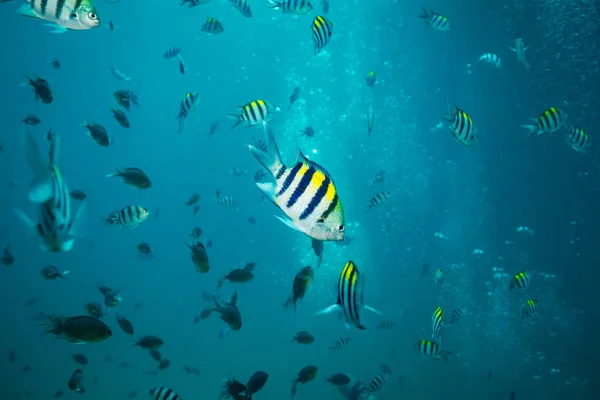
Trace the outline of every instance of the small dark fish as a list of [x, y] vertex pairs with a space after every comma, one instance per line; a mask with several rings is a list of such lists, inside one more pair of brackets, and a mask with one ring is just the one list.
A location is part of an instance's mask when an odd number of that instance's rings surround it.
[[90, 123], [86, 122], [82, 126], [88, 130], [88, 135], [99, 145], [103, 147], [108, 147], [111, 141], [104, 126], [91, 122]]
[[200, 201], [201, 197], [200, 194], [196, 193], [193, 193], [189, 200], [186, 202], [185, 206], [192, 206], [196, 204]]
[[127, 116], [122, 110], [112, 109], [111, 110], [115, 119], [122, 127], [127, 129], [130, 128], [130, 122]]
[[83, 371], [80, 369], [76, 369], [72, 374], [68, 382], [68, 386], [71, 391], [78, 393], [85, 393], [85, 389], [82, 385], [82, 382], [84, 378]]
[[193, 239], [198, 239], [201, 237], [202, 233], [202, 229], [199, 227], [194, 227], [190, 235]]
[[33, 88], [34, 92], [34, 96], [35, 100], [41, 100], [44, 104], [48, 104], [52, 103], [53, 99], [53, 95], [51, 90], [47, 81], [41, 78], [37, 78], [34, 80], [28, 77], [28, 82], [22, 85], [29, 85]]
[[149, 335], [142, 338], [135, 343], [134, 346], [139, 346], [144, 349], [156, 349], [161, 347], [164, 343], [164, 341], [160, 338], [156, 336]]
[[87, 357], [83, 354], [79, 353], [74, 353], [76, 354], [71, 354], [72, 359], [77, 363], [80, 365], [85, 366], [83, 365], [88, 365], [88, 361]]
[[7, 245], [4, 249], [4, 250], [1, 257], [0, 258], [0, 265], [8, 266], [12, 265], [15, 261], [15, 259], [11, 252], [10, 248], [11, 247]]
[[210, 268], [209, 258], [207, 253], [206, 248], [202, 242], [198, 242], [192, 245], [188, 245], [191, 251], [191, 258], [195, 267], [196, 271], [203, 274], [208, 272]]
[[99, 319], [91, 316], [84, 315], [51, 321], [50, 326], [46, 333], [50, 333], [54, 335], [59, 339], [73, 343], [95, 343], [103, 341], [112, 337], [112, 331], [106, 324]]
[[252, 395], [256, 393], [262, 389], [266, 383], [268, 379], [268, 374], [263, 371], [258, 371], [253, 374], [249, 380], [246, 385], [246, 390], [244, 400], [252, 400]]
[[299, 99], [301, 91], [301, 87], [300, 86], [296, 86], [292, 92], [289, 98], [289, 104], [288, 109], [290, 109], [295, 102]]
[[309, 293], [312, 286], [312, 282], [314, 274], [313, 270], [310, 266], [306, 266], [299, 271], [295, 276], [292, 289], [292, 293], [284, 304], [284, 309], [293, 305], [295, 311], [296, 310], [298, 302], [302, 301], [307, 294]]
[[129, 168], [121, 169], [115, 168], [114, 172], [105, 176], [108, 177], [117, 177], [122, 178], [124, 183], [132, 186], [138, 189], [149, 189], [152, 185], [150, 180], [148, 176], [144, 171], [139, 168], [131, 167], [127, 167]]
[[385, 320], [379, 324], [378, 328], [384, 330], [391, 330], [395, 327], [396, 323], [395, 321], [391, 320]]
[[102, 308], [102, 307], [99, 303], [95, 302], [88, 302], [84, 307], [84, 308], [88, 315], [89, 315], [96, 318], [103, 318], [104, 314]]
[[11, 363], [15, 362], [17, 358], [16, 352], [12, 350], [8, 352], [8, 361]]
[[308, 137], [312, 137], [311, 138], [315, 136], [315, 132], [313, 128], [311, 126], [307, 126], [305, 129], [301, 130], [303, 136], [304, 135]]
[[299, 373], [296, 379], [292, 380], [292, 398], [296, 395], [298, 383], [305, 384], [315, 379], [317, 375], [318, 367], [314, 366], [305, 366]]
[[120, 362], [119, 365], [121, 368], [127, 368], [131, 366], [132, 365], [128, 362], [124, 361], [122, 362]]
[[179, 70], [182, 75], [185, 75], [186, 71], [187, 70], [183, 61], [181, 57], [179, 57]]
[[306, 344], [310, 344], [314, 342], [315, 338], [310, 332], [306, 331], [301, 331], [296, 334], [292, 340], [293, 343]]
[[220, 397], [220, 400], [225, 399], [230, 397], [234, 400], [243, 400], [245, 395], [241, 394], [246, 391], [246, 385], [238, 381], [234, 378], [228, 378], [223, 385]]
[[160, 362], [162, 358], [162, 356], [159, 350], [155, 349], [150, 349], [149, 352], [150, 355], [155, 361]]
[[171, 364], [170, 360], [164, 358], [160, 360], [159, 365], [159, 370], [163, 370], [169, 368]]
[[367, 111], [367, 115], [368, 129], [368, 135], [370, 136], [374, 128], [375, 118], [375, 114], [374, 110], [372, 106], [370, 106]]
[[216, 132], [218, 128], [218, 120], [214, 120], [209, 127], [209, 129], [208, 134], [209, 138], [216, 133]]
[[253, 271], [257, 263], [250, 262], [246, 263], [244, 267], [232, 270], [222, 278], [218, 281], [217, 289], [221, 288], [225, 280], [226, 280], [232, 283], [246, 283], [252, 281], [254, 278]]
[[117, 103], [123, 107], [128, 111], [130, 111], [132, 103], [133, 104], [139, 107], [139, 102], [137, 97], [134, 92], [128, 89], [124, 90], [120, 90], [113, 93], [114, 96]]
[[118, 324], [122, 330], [126, 333], [130, 335], [134, 335], [134, 329], [132, 324], [127, 318], [117, 315], [116, 316], [116, 317]]
[[335, 386], [343, 386], [348, 384], [351, 382], [351, 378], [347, 375], [343, 373], [338, 373], [326, 378], [328, 382]]
[[219, 299], [216, 294], [213, 297], [214, 305], [206, 308], [200, 313], [199, 319], [207, 319], [213, 312], [217, 312], [225, 323], [234, 331], [239, 331], [242, 326], [242, 320], [241, 315], [237, 306], [237, 301], [238, 297], [236, 288], [229, 302], [225, 302]]
[[113, 20], [110, 20], [107, 26], [110, 32], [113, 33], [115, 31], [116, 27], [116, 26]]
[[68, 271], [61, 272], [56, 266], [52, 265], [48, 265], [48, 266], [42, 268], [40, 272], [43, 278], [47, 280], [55, 280], [59, 278], [63, 279], [67, 279], [64, 277], [70, 272]]
[[80, 190], [72, 190], [69, 194], [71, 198], [78, 201], [82, 201], [86, 199], [87, 198], [87, 194], [84, 192]]
[[22, 120], [23, 124], [24, 122], [26, 125], [33, 126], [38, 125], [42, 122], [41, 121], [36, 115], [32, 114], [26, 114]]
[[55, 132], [51, 129], [49, 129], [46, 135], [46, 140], [49, 142], [53, 142], [56, 136]]
[[140, 391], [134, 390], [130, 392], [129, 392], [127, 396], [130, 399], [134, 399], [132, 398], [138, 397], [136, 396], [140, 393], [138, 392]]
[[491, 368], [489, 368], [488, 371], [488, 383], [491, 383], [493, 379], [493, 373]]
[[153, 253], [149, 244], [145, 242], [141, 242], [141, 243], [137, 245], [138, 256], [142, 259], [148, 260], [153, 258], [154, 257]]
[[51, 67], [55, 69], [59, 69], [61, 68], [61, 64], [59, 60], [57, 58], [53, 57], [49, 60]]
[[63, 396], [64, 394], [63, 390], [60, 390], [60, 389], [56, 391], [53, 396], [55, 398], [59, 398]]
[[256, 222], [255, 218], [251, 216], [250, 216], [247, 221], [250, 224], [255, 224]]
[[23, 372], [27, 372], [31, 371], [31, 366], [27, 364], [23, 366], [22, 371]]

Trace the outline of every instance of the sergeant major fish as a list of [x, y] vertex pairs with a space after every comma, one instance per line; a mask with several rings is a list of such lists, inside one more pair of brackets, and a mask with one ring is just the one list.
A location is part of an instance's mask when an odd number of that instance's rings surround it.
[[248, 0], [230, 0], [231, 3], [233, 7], [239, 11], [242, 15], [248, 18], [252, 18], [252, 11], [248, 2]]
[[333, 23], [324, 17], [322, 16], [316, 16], [313, 21], [311, 26], [312, 34], [312, 38], [314, 50], [314, 56], [318, 55], [325, 47], [329, 43], [333, 33]]
[[243, 122], [247, 124], [247, 126], [257, 126], [264, 125], [271, 120], [274, 112], [279, 112], [280, 108], [269, 103], [269, 102], [259, 99], [248, 103], [239, 107], [241, 112], [238, 114], [232, 114], [228, 117], [236, 121], [232, 128], [236, 127]]
[[313, 10], [313, 7], [309, 0], [269, 0], [271, 5], [269, 7], [276, 10], [280, 10], [284, 13], [299, 15], [303, 15]]
[[54, 28], [53, 33], [63, 33], [69, 30], [88, 30], [100, 26], [100, 21], [95, 6], [91, 0], [26, 0], [28, 4], [23, 5], [16, 11], [20, 14], [27, 17], [44, 20], [49, 22], [47, 25]]
[[535, 133], [539, 135], [546, 133], [551, 133], [561, 128], [566, 123], [567, 115], [561, 110], [555, 107], [550, 107], [539, 115], [537, 118], [531, 118], [532, 124], [522, 125], [521, 126], [529, 130], [527, 137], [528, 138]]
[[456, 106], [451, 106], [448, 102], [448, 112], [444, 118], [446, 121], [450, 122], [449, 129], [457, 141], [467, 147], [474, 145], [478, 138], [472, 118], [467, 113]]
[[282, 210], [288, 218], [277, 217], [287, 225], [315, 239], [323, 241], [340, 241], [344, 239], [345, 230], [344, 219], [344, 211], [334, 183], [329, 173], [317, 164], [309, 160], [298, 150], [297, 162], [290, 168], [286, 167], [283, 163], [275, 140], [272, 131], [265, 127], [267, 138], [267, 152], [248, 144], [249, 149], [254, 156], [270, 173], [274, 180], [260, 179], [255, 182], [264, 195]]
[[580, 128], [573, 125], [567, 122], [565, 126], [569, 129], [569, 132], [565, 135], [565, 139], [568, 145], [572, 147], [576, 152], [586, 153], [590, 151], [591, 147], [591, 142], [587, 133]]
[[191, 110], [197, 106], [199, 101], [199, 93], [195, 92], [191, 92], [186, 94], [184, 98], [181, 102], [180, 111], [177, 117], [179, 124], [179, 128], [178, 132], [180, 133], [183, 131], [185, 119], [187, 118]]
[[437, 30], [442, 31], [448, 31], [451, 29], [451, 25], [447, 17], [434, 12], [423, 7], [423, 14], [418, 17], [423, 19], [426, 24], [432, 27]]

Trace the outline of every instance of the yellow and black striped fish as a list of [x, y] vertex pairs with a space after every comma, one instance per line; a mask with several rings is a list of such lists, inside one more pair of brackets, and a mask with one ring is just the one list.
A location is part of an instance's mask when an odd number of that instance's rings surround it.
[[434, 279], [439, 290], [440, 289], [444, 286], [444, 284], [445, 271], [439, 268], [436, 272]]
[[450, 352], [441, 350], [441, 348], [439, 344], [430, 340], [420, 340], [412, 347], [426, 357], [430, 357], [438, 359], [442, 359], [448, 362], [448, 356], [453, 354]]
[[187, 93], [181, 102], [180, 111], [177, 117], [179, 124], [179, 132], [183, 131], [185, 119], [188, 117], [190, 111], [197, 106], [199, 99], [199, 93], [195, 92]]
[[237, 9], [242, 15], [248, 18], [252, 17], [252, 11], [248, 2], [248, 0], [230, 0], [231, 3], [233, 7]]
[[579, 128], [567, 122], [566, 126], [570, 131], [564, 136], [567, 142], [575, 151], [585, 153], [589, 152], [591, 148], [591, 142], [586, 132]]
[[260, 99], [258, 100], [252, 101], [240, 107], [240, 114], [231, 114], [229, 117], [236, 120], [236, 122], [233, 126], [232, 129], [236, 127], [243, 122], [247, 124], [247, 127], [254, 126], [266, 125], [266, 123], [272, 119], [272, 113], [280, 111], [280, 108]]
[[432, 318], [432, 338], [435, 342], [440, 343], [441, 335], [442, 331], [444, 327], [444, 312], [440, 306], [434, 312]]
[[204, 32], [214, 34], [218, 34], [224, 32], [224, 30], [223, 26], [221, 22], [215, 18], [209, 17], [207, 17], [201, 28], [201, 31]]
[[525, 271], [523, 271], [516, 274], [511, 281], [509, 285], [509, 290], [511, 291], [517, 288], [522, 289], [527, 288], [529, 285], [531, 281], [531, 274]]
[[423, 14], [418, 17], [423, 19], [426, 24], [432, 27], [437, 30], [442, 31], [448, 31], [451, 29], [451, 25], [447, 17], [443, 16], [425, 8], [423, 8]]
[[313, 21], [311, 26], [312, 32], [312, 37], [314, 48], [314, 54], [318, 55], [329, 42], [333, 33], [333, 23], [322, 16], [316, 16]]
[[62, 33], [68, 30], [88, 30], [99, 26], [101, 22], [94, 5], [91, 0], [26, 0], [27, 4], [22, 5], [17, 11], [21, 15], [32, 18], [41, 19], [50, 22], [50, 26], [54, 27], [53, 33]]
[[277, 217], [287, 225], [307, 235], [313, 239], [324, 241], [340, 241], [344, 239], [345, 232], [344, 211], [336, 188], [330, 175], [324, 168], [309, 160], [298, 150], [297, 162], [290, 168], [286, 167], [283, 163], [275, 140], [271, 130], [265, 127], [267, 138], [266, 151], [249, 144], [249, 149], [256, 159], [270, 172], [273, 179], [269, 179], [267, 175], [255, 176], [255, 182], [264, 195], [280, 208], [288, 218]]
[[561, 128], [565, 123], [567, 119], [567, 115], [561, 110], [555, 107], [550, 107], [542, 113], [536, 118], [532, 118], [531, 120], [534, 124], [522, 125], [521, 126], [529, 130], [527, 137], [528, 138], [535, 133], [539, 135], [553, 132]]
[[284, 13], [299, 15], [303, 15], [313, 10], [313, 7], [309, 0], [269, 0], [271, 5], [269, 7], [276, 10], [280, 10]]
[[105, 220], [105, 225], [118, 225], [122, 227], [127, 227], [133, 229], [137, 227], [140, 223], [145, 221], [150, 215], [149, 211], [142, 207], [138, 205], [131, 205], [126, 207], [119, 211], [112, 212]]
[[383, 191], [385, 192], [380, 192], [376, 194], [371, 198], [369, 203], [365, 208], [367, 211], [373, 208], [378, 207], [386, 203], [391, 195], [391, 192], [387, 191]]
[[522, 313], [521, 315], [522, 319], [528, 318], [535, 319], [538, 317], [541, 312], [538, 304], [538, 300], [527, 299], [523, 306]]
[[375, 85], [377, 78], [376, 79], [376, 74], [374, 71], [370, 71], [367, 76], [365, 80], [367, 84], [367, 86], [372, 87]]
[[447, 121], [451, 122], [449, 129], [458, 142], [468, 147], [472, 146], [476, 142], [478, 138], [472, 118], [464, 111], [455, 106], [448, 105], [448, 114], [443, 118]]
[[344, 266], [339, 276], [336, 289], [337, 291], [337, 302], [314, 315], [321, 315], [330, 313], [334, 311], [341, 311], [345, 319], [347, 327], [351, 324], [362, 330], [366, 329], [361, 320], [361, 314], [364, 308], [380, 315], [382, 315], [380, 312], [364, 304], [364, 286], [365, 284], [364, 277], [359, 271], [356, 265], [353, 261], [348, 261]]

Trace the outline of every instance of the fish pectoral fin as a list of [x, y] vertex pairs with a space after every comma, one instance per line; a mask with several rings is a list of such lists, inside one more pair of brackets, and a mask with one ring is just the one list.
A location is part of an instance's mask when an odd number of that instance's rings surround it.
[[23, 147], [27, 161], [34, 175], [34, 179], [31, 183], [28, 195], [30, 200], [35, 203], [42, 203], [48, 200], [52, 197], [52, 179], [48, 165], [45, 161], [34, 138], [29, 132], [25, 131], [23, 135]]
[[72, 236], [85, 237], [85, 234], [81, 233], [81, 228], [87, 217], [89, 210], [89, 199], [84, 199], [81, 203], [73, 221], [73, 225], [70, 232]]
[[286, 225], [300, 232], [302, 232], [295, 224], [292, 220], [287, 218], [275, 215], [274, 216]]
[[365, 309], [377, 314], [381, 316], [384, 316], [382, 315], [384, 314], [379, 311], [367, 305], [364, 306]]
[[50, 27], [54, 29], [49, 32], [53, 33], [65, 33], [68, 29], [60, 25], [52, 23], [48, 23], [43, 25]]
[[314, 316], [329, 314], [333, 312], [335, 312], [340, 311], [340, 307], [338, 304], [334, 304], [318, 312], [313, 315]]
[[36, 227], [36, 223], [23, 211], [21, 209], [15, 208], [14, 211], [17, 216], [29, 227], [31, 228], [35, 228]]

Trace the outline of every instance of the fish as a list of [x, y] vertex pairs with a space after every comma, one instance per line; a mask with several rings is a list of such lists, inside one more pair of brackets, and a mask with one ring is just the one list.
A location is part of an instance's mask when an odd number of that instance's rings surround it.
[[44, 79], [38, 77], [34, 79], [27, 77], [27, 82], [20, 84], [23, 86], [28, 85], [32, 87], [34, 92], [34, 98], [37, 102], [39, 100], [46, 104], [51, 104], [53, 101], [53, 94], [48, 82]]
[[75, 200], [79, 201], [83, 201], [87, 198], [87, 194], [81, 190], [72, 190], [69, 194], [70, 197]]
[[189, 8], [191, 8], [200, 5], [206, 4], [210, 2], [212, 0], [182, 0], [181, 4], [180, 2], [180, 7], [181, 7], [187, 4]]
[[248, 0], [230, 0], [230, 2], [234, 8], [238, 10], [244, 17], [251, 18], [252, 16], [252, 11], [248, 2]]
[[395, 328], [396, 322], [392, 320], [385, 320], [378, 325], [378, 328], [384, 330], [391, 330]]
[[232, 129], [243, 123], [245, 123], [247, 127], [266, 125], [272, 118], [274, 112], [279, 112], [280, 108], [264, 100], [259, 99], [250, 102], [244, 105], [240, 106], [240, 113], [236, 114], [230, 114], [228, 118], [236, 120], [232, 128]]
[[385, 387], [389, 378], [389, 373], [385, 371], [381, 371], [381, 372], [374, 376], [371, 380], [367, 388], [367, 389], [370, 394], [383, 390]]
[[269, 8], [280, 10], [284, 13], [299, 15], [303, 15], [313, 10], [313, 6], [309, 0], [269, 0], [270, 4]]
[[79, 224], [85, 212], [85, 200], [81, 205], [74, 218], [71, 212], [71, 199], [67, 185], [57, 165], [59, 143], [56, 135], [50, 143], [49, 163], [45, 164], [34, 138], [26, 131], [24, 143], [26, 158], [34, 174], [34, 178], [29, 191], [29, 200], [39, 206], [39, 221], [36, 225], [23, 211], [16, 209], [17, 214], [29, 227], [34, 227], [43, 241], [42, 249], [51, 252], [67, 252], [72, 249]]
[[180, 111], [177, 117], [179, 124], [179, 128], [178, 132], [182, 132], [184, 127], [184, 123], [190, 112], [193, 109], [198, 105], [199, 99], [199, 93], [195, 92], [191, 92], [186, 94], [181, 102]]
[[84, 378], [83, 371], [80, 369], [75, 369], [72, 374], [68, 382], [68, 386], [71, 391], [78, 393], [85, 393], [85, 389], [82, 384], [82, 382]]
[[301, 130], [302, 134], [303, 135], [309, 137], [313, 137], [315, 136], [315, 132], [313, 128], [311, 126], [307, 126], [305, 129]]
[[300, 96], [301, 92], [301, 88], [300, 86], [296, 86], [293, 90], [289, 97], [289, 98], [288, 110], [296, 103]]
[[232, 283], [245, 283], [249, 282], [254, 279], [253, 271], [257, 263], [250, 262], [245, 264], [242, 268], [238, 268], [231, 271], [218, 281], [217, 289], [220, 289], [226, 280]]
[[159, 362], [158, 369], [160, 370], [164, 370], [170, 367], [171, 363], [170, 360], [166, 359], [167, 358], [162, 358]]
[[158, 349], [164, 345], [164, 340], [163, 340], [159, 337], [151, 335], [148, 335], [141, 338], [133, 344], [134, 348], [136, 346], [142, 347], [140, 348], [150, 350], [154, 349]]
[[526, 271], [522, 271], [522, 272], [517, 273], [512, 279], [509, 285], [509, 291], [519, 288], [519, 289], [523, 289], [528, 287], [531, 281], [531, 275], [530, 273]]
[[186, 203], [185, 205], [186, 207], [195, 205], [196, 204], [200, 201], [201, 197], [200, 194], [196, 193], [193, 193], [190, 198]]
[[105, 176], [108, 177], [118, 177], [123, 179], [123, 182], [134, 187], [138, 189], [149, 189], [152, 185], [150, 180], [146, 173], [142, 170], [138, 168], [133, 167], [129, 167], [121, 170], [115, 167], [113, 172]]
[[343, 267], [337, 282], [336, 290], [337, 298], [336, 303], [316, 313], [315, 315], [321, 315], [330, 313], [336, 311], [341, 311], [345, 319], [347, 327], [351, 324], [361, 330], [367, 329], [361, 322], [361, 312], [365, 309], [373, 312], [379, 315], [383, 315], [382, 313], [364, 303], [364, 293], [365, 279], [358, 269], [355, 263], [350, 260]]
[[580, 128], [575, 126], [568, 122], [565, 125], [569, 130], [565, 137], [567, 144], [571, 146], [575, 151], [583, 153], [588, 153], [591, 149], [591, 142], [587, 133]]
[[58, 318], [48, 322], [49, 328], [46, 332], [54, 335], [60, 340], [78, 344], [85, 343], [96, 343], [104, 341], [110, 338], [113, 334], [111, 329], [103, 322], [99, 319], [91, 316], [83, 315], [66, 318]]
[[217, 189], [215, 195], [215, 200], [218, 205], [220, 205], [228, 207], [234, 207], [237, 205], [237, 201], [234, 197], [225, 195], [226, 196], [222, 196], [219, 189]]
[[448, 325], [452, 325], [460, 320], [460, 319], [464, 313], [464, 311], [460, 308], [455, 308], [452, 312], [450, 321], [448, 324]]
[[335, 185], [330, 175], [323, 167], [308, 159], [298, 150], [297, 160], [291, 168], [286, 167], [283, 163], [275, 140], [272, 131], [265, 126], [267, 138], [267, 152], [252, 145], [247, 146], [254, 156], [271, 175], [272, 179], [266, 177], [255, 182], [264, 195], [282, 210], [288, 218], [277, 217], [286, 225], [305, 234], [313, 239], [324, 241], [340, 241], [344, 239], [345, 232], [344, 217], [344, 210]]
[[131, 322], [126, 318], [117, 314], [115, 314], [116, 319], [119, 326], [126, 334], [133, 335], [134, 333], [134, 328]]
[[435, 342], [439, 344], [441, 339], [441, 335], [445, 324], [444, 317], [444, 312], [440, 306], [434, 312], [432, 318], [432, 338]]
[[55, 280], [59, 278], [63, 279], [67, 279], [65, 277], [69, 272], [70, 271], [65, 271], [61, 272], [56, 266], [52, 265], [48, 265], [48, 266], [42, 268], [40, 272], [43, 278], [47, 280]]
[[28, 114], [24, 116], [24, 117], [21, 121], [27, 125], [32, 126], [38, 125], [42, 122], [41, 121], [36, 115], [32, 114]]
[[444, 283], [445, 271], [441, 269], [438, 269], [434, 277], [434, 281], [435, 281], [438, 288], [438, 289], [442, 289], [444, 285]]
[[132, 229], [136, 228], [140, 224], [148, 219], [150, 212], [146, 209], [138, 205], [131, 205], [123, 208], [122, 210], [113, 212], [105, 219], [105, 224], [108, 225], [113, 225], [113, 224]]
[[443, 119], [451, 123], [448, 128], [457, 141], [467, 147], [474, 145], [478, 138], [472, 118], [467, 113], [456, 106], [452, 106], [448, 102], [448, 112]]
[[314, 253], [317, 258], [317, 267], [318, 269], [321, 265], [323, 256], [324, 249], [324, 245], [323, 241], [312, 239], [311, 241], [311, 245]]
[[539, 301], [537, 300], [529, 299], [527, 300], [526, 300], [523, 306], [521, 315], [522, 319], [530, 318], [531, 319], [537, 319], [539, 315], [541, 312], [539, 305]]
[[241, 394], [246, 391], [246, 385], [238, 381], [234, 378], [228, 378], [227, 380], [223, 381], [223, 385], [219, 400], [226, 399], [231, 397], [235, 400], [243, 400], [245, 395]]
[[345, 348], [350, 345], [351, 339], [352, 338], [347, 337], [337, 340], [336, 342], [329, 346], [330, 351], [334, 351], [339, 350]]
[[115, 119], [119, 125], [126, 129], [130, 128], [130, 122], [126, 114], [121, 110], [111, 109], [112, 112]]
[[176, 393], [170, 389], [165, 387], [159, 387], [157, 388], [151, 389], [149, 393], [152, 400], [182, 400], [180, 396]]
[[261, 371], [256, 371], [247, 382], [244, 396], [244, 400], [251, 400], [253, 395], [259, 391], [263, 388], [267, 381], [269, 376], [267, 372]]
[[113, 65], [113, 66], [110, 67], [110, 71], [113, 77], [117, 79], [128, 83], [131, 81], [131, 77], [128, 76]]
[[442, 359], [447, 362], [449, 361], [448, 358], [452, 353], [447, 351], [441, 350], [440, 345], [437, 343], [430, 340], [420, 340], [412, 347], [426, 357], [429, 357], [438, 359]]
[[351, 379], [347, 374], [343, 373], [337, 373], [325, 379], [328, 381], [328, 382], [335, 386], [343, 386], [348, 385], [351, 381]]
[[166, 59], [171, 59], [179, 57], [182, 52], [182, 48], [178, 47], [175, 46], [170, 48], [163, 53], [163, 57]]
[[52, 68], [57, 69], [57, 70], [61, 68], [61, 64], [59, 60], [55, 57], [51, 57], [53, 58], [50, 58], [49, 62], [52, 67]]
[[185, 65], [181, 56], [178, 57], [179, 61], [179, 68], [180, 74], [185, 75], [187, 69]]
[[502, 64], [501, 60], [499, 56], [493, 53], [486, 53], [482, 55], [481, 55], [477, 62], [485, 62], [491, 64], [497, 68], [500, 69], [502, 68]]
[[367, 121], [368, 135], [370, 136], [374, 128], [375, 118], [375, 114], [373, 106], [369, 106], [366, 116], [367, 117]]
[[96, 318], [102, 319], [104, 315], [104, 313], [101, 305], [98, 303], [94, 301], [95, 302], [90, 302], [85, 305], [84, 309], [89, 316]]
[[380, 170], [369, 182], [369, 186], [372, 187], [377, 184], [380, 184], [384, 182], [385, 178], [385, 172], [384, 170]]
[[443, 32], [451, 30], [451, 24], [447, 17], [444, 16], [427, 9], [424, 6], [423, 10], [423, 14], [418, 17], [423, 19], [424, 23], [430, 26], [439, 31]]
[[333, 34], [333, 23], [324, 17], [322, 16], [316, 16], [313, 21], [311, 25], [313, 46], [314, 50], [314, 56], [320, 54], [330, 41]]
[[521, 38], [517, 38], [515, 42], [515, 48], [509, 47], [511, 51], [515, 52], [517, 57], [517, 61], [524, 65], [527, 70], [531, 69], [530, 68], [530, 65], [527, 60], [526, 56], [526, 52], [528, 48], [529, 47], [525, 46], [523, 41]]
[[72, 359], [78, 364], [83, 366], [88, 365], [89, 362], [87, 357], [83, 354], [79, 353], [74, 353], [76, 354], [71, 354]]
[[133, 104], [139, 107], [139, 101], [137, 95], [132, 91], [128, 89], [124, 90], [119, 90], [113, 93], [113, 95], [118, 104], [125, 108], [127, 111], [131, 111], [131, 105]]
[[224, 302], [218, 298], [216, 294], [213, 297], [214, 305], [206, 308], [200, 313], [199, 319], [205, 320], [214, 312], [220, 314], [222, 320], [234, 331], [239, 331], [242, 326], [242, 318], [237, 305], [237, 301], [238, 297], [236, 288], [229, 302]]
[[315, 338], [310, 332], [306, 331], [301, 331], [296, 334], [292, 340], [293, 343], [306, 344], [310, 344], [314, 342]]
[[191, 251], [191, 258], [197, 272], [204, 274], [208, 272], [210, 268], [210, 264], [206, 248], [203, 243], [199, 241], [192, 245], [188, 245]]
[[311, 365], [305, 367], [299, 372], [297, 377], [292, 381], [292, 397], [293, 399], [297, 392], [297, 387], [299, 383], [305, 384], [315, 379], [318, 371], [318, 367]]
[[329, 11], [329, 0], [322, 0], [322, 7], [323, 13], [327, 14]]
[[154, 257], [153, 253], [149, 244], [145, 242], [142, 242], [137, 245], [138, 256], [142, 259], [144, 259], [148, 260], [153, 258]]
[[91, 0], [27, 0], [27, 4], [22, 5], [16, 12], [27, 17], [44, 20], [48, 22], [47, 26], [53, 27], [52, 33], [63, 33], [69, 30], [88, 30], [100, 26], [101, 22], [95, 7]]
[[7, 245], [4, 249], [1, 257], [0, 258], [0, 265], [7, 266], [7, 267], [11, 265], [15, 262], [15, 259], [11, 252], [10, 246]]
[[299, 302], [303, 301], [305, 296], [311, 291], [312, 287], [312, 283], [314, 275], [314, 270], [310, 266], [306, 266], [299, 271], [294, 278], [294, 282], [292, 285], [292, 294], [288, 298], [282, 307], [287, 308], [293, 306], [295, 312]]
[[209, 17], [207, 17], [205, 21], [202, 25], [200, 29], [203, 32], [213, 34], [219, 34], [224, 32], [224, 28], [221, 22], [215, 18]]
[[108, 135], [106, 128], [103, 126], [94, 122], [86, 122], [80, 125], [88, 130], [88, 135], [99, 145], [103, 147], [107, 147], [111, 144], [111, 140]]
[[380, 192], [374, 195], [370, 200], [369, 205], [365, 206], [365, 210], [370, 210], [373, 208], [378, 207], [386, 203], [389, 199], [391, 195], [391, 192], [387, 191], [383, 191], [385, 192]]
[[535, 133], [537, 135], [541, 135], [547, 133], [551, 133], [559, 129], [564, 126], [567, 120], [567, 114], [555, 107], [550, 107], [539, 115], [537, 118], [531, 118], [532, 124], [521, 125], [521, 127], [528, 129], [528, 133], [526, 138], [528, 138]]
[[216, 133], [217, 130], [219, 125], [219, 121], [217, 120], [214, 121], [210, 123], [212, 124], [209, 127], [208, 134], [209, 138]]
[[366, 78], [365, 79], [367, 86], [372, 87], [374, 86], [377, 80], [376, 73], [373, 71], [369, 71]]

